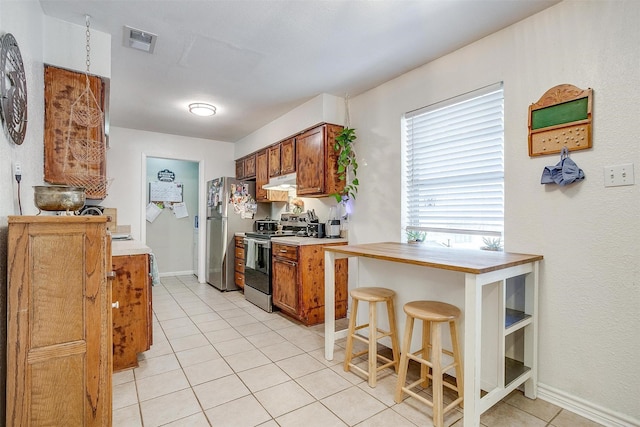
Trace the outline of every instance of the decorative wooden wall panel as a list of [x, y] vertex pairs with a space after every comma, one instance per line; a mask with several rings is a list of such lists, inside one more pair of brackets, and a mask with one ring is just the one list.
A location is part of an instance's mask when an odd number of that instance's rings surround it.
[[89, 87], [91, 92], [87, 92], [86, 74], [46, 65], [45, 72], [44, 180], [49, 183], [78, 186], [85, 186], [87, 199], [102, 199], [106, 197], [107, 184], [106, 173], [106, 141], [104, 133], [104, 115], [96, 117], [95, 114], [104, 111], [106, 91], [104, 81], [98, 76], [89, 76]]

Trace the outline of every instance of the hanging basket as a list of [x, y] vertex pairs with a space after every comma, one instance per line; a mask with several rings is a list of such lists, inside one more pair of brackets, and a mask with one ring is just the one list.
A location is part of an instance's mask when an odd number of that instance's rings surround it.
[[102, 141], [89, 139], [76, 139], [69, 142], [69, 148], [73, 157], [78, 161], [93, 165], [98, 165], [103, 161], [105, 154], [104, 145]]
[[66, 176], [67, 184], [85, 188], [86, 197], [90, 199], [104, 199], [107, 195], [107, 191], [114, 179], [96, 175], [76, 174], [69, 174]]
[[94, 128], [102, 126], [104, 116], [94, 95], [88, 85], [83, 92], [74, 102], [71, 106], [70, 115], [71, 120], [78, 125], [85, 128]]

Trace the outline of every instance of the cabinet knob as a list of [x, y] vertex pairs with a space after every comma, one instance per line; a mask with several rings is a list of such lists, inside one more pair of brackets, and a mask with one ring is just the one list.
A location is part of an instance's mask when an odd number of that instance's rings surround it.
[[119, 301], [115, 301], [117, 302], [112, 303], [112, 308], [118, 309], [119, 307]]
[[116, 273], [115, 271], [111, 271], [107, 273], [107, 278], [112, 279], [116, 277]]

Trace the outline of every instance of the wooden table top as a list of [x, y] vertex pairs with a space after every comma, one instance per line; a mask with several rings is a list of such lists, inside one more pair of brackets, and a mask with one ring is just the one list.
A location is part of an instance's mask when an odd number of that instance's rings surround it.
[[524, 254], [494, 251], [455, 249], [443, 247], [434, 247], [394, 242], [383, 242], [354, 245], [332, 246], [324, 247], [324, 250], [348, 255], [411, 264], [473, 274], [480, 274], [528, 263], [543, 260], [543, 255]]

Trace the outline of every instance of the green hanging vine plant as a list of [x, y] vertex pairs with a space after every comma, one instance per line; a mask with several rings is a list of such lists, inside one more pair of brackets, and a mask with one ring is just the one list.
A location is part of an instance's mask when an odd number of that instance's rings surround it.
[[[345, 181], [344, 189], [339, 193], [331, 194], [339, 204], [349, 199], [355, 199], [359, 183], [357, 176], [358, 165], [355, 152], [353, 148], [353, 144], [357, 137], [354, 129], [347, 126], [335, 138], [334, 150], [338, 153], [337, 162], [337, 171], [339, 180]], [[350, 175], [352, 178], [350, 182], [347, 180]]]

